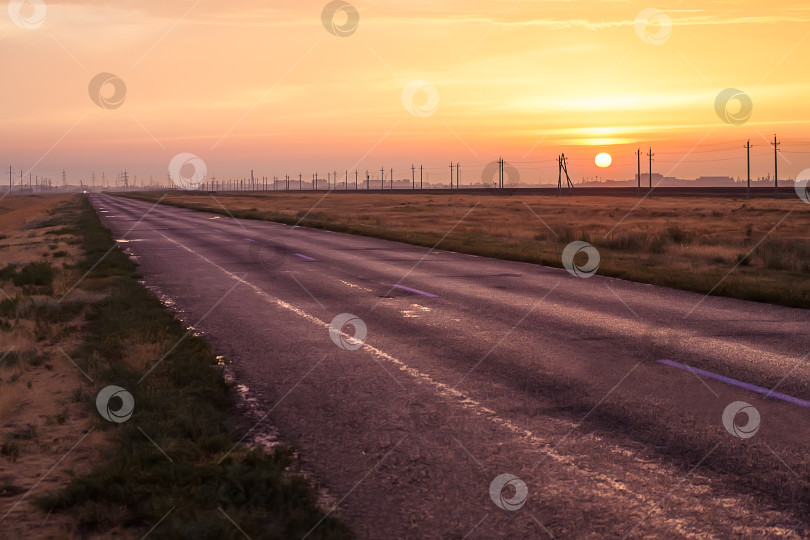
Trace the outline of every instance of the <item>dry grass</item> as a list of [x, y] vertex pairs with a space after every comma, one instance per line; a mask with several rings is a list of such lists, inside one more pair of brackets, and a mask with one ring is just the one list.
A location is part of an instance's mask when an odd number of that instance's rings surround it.
[[[601, 256], [600, 274], [689, 290], [810, 308], [810, 206], [798, 200], [695, 198], [656, 198], [641, 200], [625, 197], [554, 197], [531, 195], [493, 196], [489, 195], [373, 194], [333, 193], [323, 198], [323, 194], [299, 193], [216, 194], [216, 199], [205, 193], [170, 193], [162, 202], [234, 216], [294, 223], [303, 219], [302, 225], [355, 233], [431, 246], [452, 230], [439, 247], [481, 255], [561, 267], [561, 250], [572, 240], [586, 240], [598, 248]], [[137, 194], [137, 198], [156, 201], [162, 194]]]
[[60, 295], [79, 278], [74, 267], [80, 256], [74, 237], [49, 222], [59, 206], [70, 198], [61, 196], [10, 196], [0, 203], [5, 212], [0, 219], [0, 365], [0, 517], [11, 511], [0, 526], [7, 538], [51, 537], [74, 538], [70, 516], [50, 516], [46, 521], [46, 515], [29, 505], [29, 498], [20, 500], [34, 485], [39, 490], [55, 489], [68, 483], [71, 474], [86, 471], [101, 454], [106, 446], [102, 432], [91, 433], [73, 452], [66, 453], [92, 426], [83, 397], [93, 387], [57, 348], [71, 352], [80, 337], [81, 314], [74, 312], [72, 305], [64, 309], [55, 307], [54, 295]]

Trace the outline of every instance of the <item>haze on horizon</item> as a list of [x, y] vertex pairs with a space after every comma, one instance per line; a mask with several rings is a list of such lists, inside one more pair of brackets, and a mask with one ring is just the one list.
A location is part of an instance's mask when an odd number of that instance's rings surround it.
[[[632, 178], [636, 169], [635, 149], [654, 147], [656, 172], [686, 178], [707, 175], [744, 176], [745, 140], [752, 140], [752, 177], [772, 173], [774, 132], [783, 143], [779, 177], [792, 177], [809, 166], [810, 144], [806, 59], [810, 50], [810, 5], [787, 2], [662, 2], [658, 4], [612, 1], [593, 2], [535, 1], [351, 2], [360, 16], [356, 29], [344, 37], [330, 33], [322, 22], [325, 2], [281, 2], [271, 7], [260, 1], [127, 1], [47, 0], [42, 23], [26, 29], [12, 22], [12, 11], [0, 13], [0, 56], [6, 81], [2, 88], [3, 128], [0, 134], [0, 163], [56, 179], [65, 167], [73, 179], [127, 168], [135, 176], [164, 175], [171, 158], [182, 151], [199, 155], [217, 177], [304, 173], [305, 180], [313, 171], [397, 169], [399, 177], [409, 176], [411, 163], [445, 176], [450, 161], [460, 161], [466, 177], [502, 155], [528, 179], [547, 180], [556, 175], [556, 156], [563, 151], [573, 160], [572, 177]], [[115, 109], [96, 106], [87, 93], [91, 79], [104, 72], [114, 74], [127, 85], [123, 103]], [[738, 125], [721, 119], [715, 107], [718, 94], [731, 87], [751, 98], [752, 112]], [[637, 18], [648, 8], [657, 8], [669, 18], [649, 21], [646, 41], [638, 32]], [[614, 156], [612, 167], [597, 170], [592, 158], [602, 151]], [[336, 27], [349, 23], [345, 9], [335, 14]], [[27, 2], [22, 15], [31, 17], [37, 7]]]

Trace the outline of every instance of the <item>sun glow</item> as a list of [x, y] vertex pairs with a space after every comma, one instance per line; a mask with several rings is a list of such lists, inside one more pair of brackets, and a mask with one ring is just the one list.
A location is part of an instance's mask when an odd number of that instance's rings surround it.
[[612, 163], [612, 158], [610, 154], [606, 153], [599, 153], [595, 158], [595, 163], [598, 167], [603, 168], [609, 167]]

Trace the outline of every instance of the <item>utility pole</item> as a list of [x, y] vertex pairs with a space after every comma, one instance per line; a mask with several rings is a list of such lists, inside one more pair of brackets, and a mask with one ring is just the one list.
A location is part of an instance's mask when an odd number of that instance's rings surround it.
[[460, 190], [460, 164], [461, 163], [457, 162], [456, 167], [456, 188]]
[[385, 190], [384, 189], [384, 169], [385, 168], [381, 167], [381, 189]]
[[366, 172], [367, 190], [368, 192], [370, 189], [370, 175], [368, 169]]
[[641, 152], [640, 148], [638, 149], [637, 150], [637, 167], [638, 165], [637, 172], [637, 196], [641, 197], [640, 196], [640, 180], [641, 176], [640, 161]]
[[415, 167], [412, 163], [412, 189], [415, 190]]
[[649, 158], [649, 184], [650, 188], [649, 192], [650, 198], [652, 195], [652, 167], [653, 157], [654, 155], [652, 151], [651, 146], [648, 154]]
[[750, 197], [751, 178], [750, 169], [750, 154], [751, 144], [749, 139], [746, 144], [747, 154], [747, 199], [751, 198]]
[[64, 169], [63, 169], [62, 173], [62, 177], [63, 187], [64, 189], [66, 186], [66, 173]]
[[420, 190], [423, 189], [423, 167], [424, 166], [420, 165]]
[[355, 185], [355, 191], [359, 190], [358, 189], [359, 176], [359, 172], [356, 168], [355, 174], [356, 178]]
[[390, 173], [390, 189], [393, 190], [393, 168], [391, 168]]
[[775, 198], [779, 199], [778, 184], [778, 158], [777, 160], [778, 152], [778, 148], [781, 143], [777, 141], [777, 138], [775, 134], [773, 143], [771, 143], [774, 147], [774, 163], [775, 175], [774, 179], [775, 183]]
[[453, 175], [454, 165], [451, 161], [450, 166], [450, 188], [452, 191], [453, 187]]
[[558, 160], [557, 158], [558, 164], [558, 197], [560, 196], [562, 187], [561, 180], [562, 168], [562, 164], [561, 159], [558, 155]]
[[567, 169], [567, 161], [565, 156], [563, 152], [558, 158], [558, 197], [562, 191], [562, 186], [561, 177], [563, 172], [565, 172], [567, 181], [567, 189], [574, 190], [574, 184], [570, 178], [569, 173]]

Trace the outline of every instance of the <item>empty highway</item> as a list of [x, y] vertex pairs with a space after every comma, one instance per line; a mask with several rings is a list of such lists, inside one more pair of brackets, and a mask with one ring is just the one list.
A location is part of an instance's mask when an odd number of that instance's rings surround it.
[[[801, 537], [809, 533], [810, 465], [805, 448], [810, 419], [809, 314], [805, 311], [679, 291], [601, 277], [578, 278], [561, 269], [484, 258], [351, 235], [227, 217], [105, 195], [89, 195], [101, 219], [140, 266], [146, 284], [231, 362], [231, 371], [263, 420], [254, 431], [272, 433], [299, 451], [307, 472], [324, 493], [325, 504], [348, 522], [361, 538], [492, 538]], [[751, 407], [735, 417], [735, 401]]]

